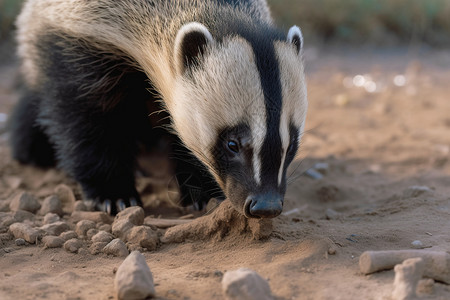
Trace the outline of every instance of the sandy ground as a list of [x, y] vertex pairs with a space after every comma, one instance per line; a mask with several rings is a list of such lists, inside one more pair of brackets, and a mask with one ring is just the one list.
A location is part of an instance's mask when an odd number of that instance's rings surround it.
[[[307, 127], [298, 160], [294, 162], [283, 215], [274, 220], [274, 231], [268, 240], [256, 241], [248, 234], [231, 234], [225, 238], [161, 245], [157, 251], [143, 253], [153, 273], [158, 299], [222, 299], [221, 278], [224, 272], [242, 267], [251, 268], [269, 280], [275, 299], [390, 299], [394, 274], [392, 270], [365, 276], [360, 273], [358, 263], [359, 254], [367, 250], [410, 249], [413, 240], [420, 240], [428, 249], [450, 251], [450, 100], [450, 51], [409, 48], [390, 49], [309, 48], [306, 52], [310, 109], [308, 114]], [[103, 255], [73, 254], [61, 249], [45, 249], [40, 245], [17, 246], [4, 232], [0, 244], [0, 299], [114, 299], [113, 281], [114, 271], [124, 259]], [[0, 122], [0, 205], [19, 189], [30, 191], [41, 199], [59, 183], [74, 183], [62, 173], [54, 170], [39, 170], [19, 165], [11, 160], [2, 122]], [[4, 63], [0, 73], [0, 113], [8, 113], [17, 97], [13, 87], [17, 66]], [[450, 286], [436, 282], [431, 291], [419, 293], [422, 299], [450, 299]], [[318, 163], [326, 163], [322, 178], [316, 179], [301, 174]], [[423, 193], [408, 193], [411, 186], [427, 186], [430, 190]], [[16, 187], [12, 178], [20, 178], [20, 187]]]

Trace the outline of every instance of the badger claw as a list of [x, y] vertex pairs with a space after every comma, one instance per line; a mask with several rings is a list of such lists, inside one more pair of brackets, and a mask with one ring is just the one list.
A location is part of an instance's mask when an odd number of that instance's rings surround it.
[[133, 197], [129, 199], [130, 205], [131, 206], [138, 206], [139, 204], [139, 203], [136, 198]]
[[123, 199], [118, 199], [116, 202], [117, 213], [118, 212], [125, 210], [127, 207], [127, 206], [124, 201]]
[[112, 205], [111, 200], [107, 199], [106, 199], [102, 201], [96, 201], [97, 203], [96, 208], [101, 211], [105, 212], [109, 214], [111, 214], [112, 210]]
[[142, 206], [142, 203], [139, 197], [140, 196], [132, 196], [129, 198], [120, 198], [111, 200], [110, 198], [106, 198], [98, 197], [92, 202], [95, 203], [95, 207], [97, 210], [105, 212], [111, 215], [115, 215], [120, 212], [131, 206]]

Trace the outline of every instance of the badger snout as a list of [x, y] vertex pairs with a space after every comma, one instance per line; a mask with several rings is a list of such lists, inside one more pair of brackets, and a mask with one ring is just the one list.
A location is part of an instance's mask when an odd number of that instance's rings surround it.
[[264, 193], [262, 194], [254, 195], [250, 195], [246, 200], [244, 207], [244, 215], [248, 218], [272, 218], [276, 217], [281, 214], [283, 207], [283, 196], [275, 193]]

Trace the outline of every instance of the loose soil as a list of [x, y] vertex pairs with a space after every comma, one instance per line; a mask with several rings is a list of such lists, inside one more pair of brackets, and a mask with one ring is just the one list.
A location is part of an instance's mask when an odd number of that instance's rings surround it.
[[[252, 269], [268, 280], [276, 299], [389, 299], [393, 289], [394, 272], [390, 270], [366, 276], [359, 271], [358, 258], [366, 250], [410, 249], [412, 241], [419, 240], [430, 250], [450, 251], [450, 100], [450, 52], [432, 49], [412, 48], [380, 49], [346, 49], [334, 48], [306, 48], [309, 106], [307, 125], [298, 159], [290, 167], [290, 181], [285, 201], [284, 214], [273, 221], [273, 232], [267, 239], [255, 240], [250, 232], [228, 230], [228, 234], [201, 239], [189, 238], [179, 243], [164, 243], [155, 251], [143, 253], [154, 277], [158, 299], [222, 299], [221, 278], [226, 271], [243, 267]], [[93, 255], [86, 251], [77, 254], [69, 253], [62, 248], [46, 249], [41, 245], [16, 246], [4, 227], [0, 242], [0, 299], [114, 299], [114, 272], [124, 259], [103, 254]], [[79, 191], [77, 184], [57, 169], [43, 170], [17, 164], [10, 156], [4, 122], [0, 120], [0, 209], [19, 189], [31, 192], [42, 201], [61, 182]], [[163, 202], [165, 181], [160, 178], [139, 178], [146, 207], [146, 215], [176, 218], [192, 212], [188, 210], [167, 206], [157, 211], [154, 203]], [[12, 61], [2, 63], [0, 70], [0, 112], [8, 115], [18, 96], [15, 88], [17, 64]], [[450, 286], [436, 282], [433, 287], [419, 294], [424, 299], [450, 299]], [[315, 166], [320, 175], [314, 177], [304, 172]], [[412, 186], [426, 186], [430, 190], [423, 191], [415, 190]]]

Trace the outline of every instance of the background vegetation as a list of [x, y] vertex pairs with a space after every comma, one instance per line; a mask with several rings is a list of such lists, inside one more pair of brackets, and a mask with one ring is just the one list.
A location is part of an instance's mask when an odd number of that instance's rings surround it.
[[423, 42], [433, 45], [450, 45], [450, 0], [444, 0], [269, 0], [274, 17], [284, 25], [297, 24], [302, 27], [305, 35], [313, 37], [317, 40], [327, 41], [331, 40], [340, 42], [388, 44], [395, 43]]
[[[268, 0], [274, 16], [281, 25], [288, 27], [292, 24], [300, 25], [309, 41], [324, 42], [341, 42], [358, 44], [363, 43], [386, 44], [399, 43], [422, 42], [435, 46], [450, 45], [450, 0]], [[11, 31], [14, 27], [14, 21], [23, 0], [0, 0], [0, 39], [3, 40], [11, 35]]]

